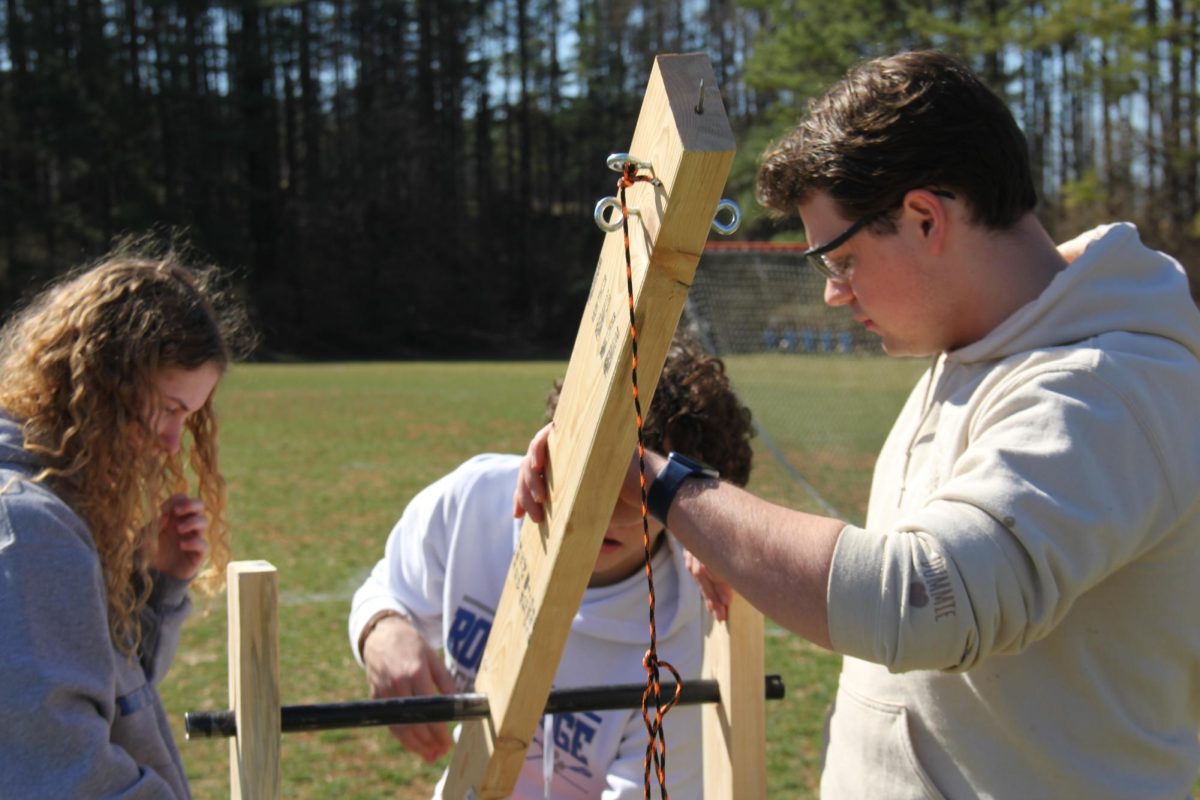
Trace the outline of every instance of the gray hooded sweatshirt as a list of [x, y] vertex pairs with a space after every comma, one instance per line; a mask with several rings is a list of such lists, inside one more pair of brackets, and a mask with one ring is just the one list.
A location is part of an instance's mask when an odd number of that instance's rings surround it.
[[149, 603], [142, 615], [143, 641], [140, 655], [125, 657], [112, 643], [108, 624], [106, 592], [98, 553], [85, 523], [48, 486], [30, 481], [39, 469], [36, 459], [24, 449], [20, 424], [0, 414], [0, 487], [8, 486], [0, 496], [0, 798], [190, 798], [184, 771], [156, 688], [176, 650], [180, 626], [190, 607], [186, 582], [157, 575]]

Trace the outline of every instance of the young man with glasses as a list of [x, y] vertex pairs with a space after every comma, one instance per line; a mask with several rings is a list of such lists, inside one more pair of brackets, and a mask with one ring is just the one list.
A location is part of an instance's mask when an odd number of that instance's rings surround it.
[[[1200, 626], [1194, 622], [1200, 603], [1200, 319], [1179, 263], [1142, 245], [1132, 224], [1104, 225], [1057, 248], [1032, 211], [1036, 201], [1025, 141], [1007, 107], [964, 66], [940, 53], [920, 52], [879, 59], [856, 68], [812, 105], [808, 118], [766, 154], [759, 176], [759, 200], [781, 213], [799, 213], [813, 247], [807, 257], [826, 277], [825, 298], [879, 336], [888, 355], [932, 358], [878, 456], [865, 526], [784, 509], [715, 479], [670, 480], [679, 491], [655, 505], [678, 539], [708, 566], [700, 583], [719, 606], [730, 584], [774, 620], [845, 657], [826, 748], [822, 798], [904, 797], [1173, 798], [1186, 797], [1200, 767]], [[522, 467], [517, 499], [527, 512], [540, 517], [545, 431], [534, 440]], [[632, 469], [621, 499], [635, 503], [639, 492]], [[647, 456], [648, 475], [663, 469], [664, 458]]]

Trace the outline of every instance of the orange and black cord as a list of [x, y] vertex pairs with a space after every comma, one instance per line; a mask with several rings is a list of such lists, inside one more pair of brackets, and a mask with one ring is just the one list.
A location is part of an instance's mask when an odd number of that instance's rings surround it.
[[[667, 751], [663, 721], [666, 714], [680, 699], [683, 684], [676, 669], [669, 663], [658, 658], [656, 638], [655, 603], [645, 470], [643, 422], [637, 379], [638, 349], [626, 193], [627, 188], [640, 181], [658, 184], [657, 178], [636, 175], [636, 166], [631, 162], [626, 162], [618, 185], [621, 208], [630, 321], [632, 390], [636, 419], [644, 551], [648, 590], [650, 645], [643, 659], [643, 666], [647, 674], [647, 686], [642, 697], [642, 714], [648, 735], [644, 774], [644, 795], [647, 800], [651, 797], [651, 768], [653, 764], [662, 799], [669, 797], [666, 785], [666, 761]], [[660, 668], [665, 668], [674, 676], [676, 687], [674, 696], [664, 704], [661, 695]], [[653, 719], [648, 708], [652, 697], [655, 711]]]

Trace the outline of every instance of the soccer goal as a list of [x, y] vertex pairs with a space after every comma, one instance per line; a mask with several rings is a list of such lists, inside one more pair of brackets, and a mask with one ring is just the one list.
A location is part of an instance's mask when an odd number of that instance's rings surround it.
[[803, 244], [756, 242], [710, 242], [705, 248], [682, 320], [708, 351], [723, 358], [736, 389], [753, 412], [760, 441], [803, 492], [822, 512], [860, 523], [865, 515], [866, 498], [875, 456], [906, 395], [926, 365], [924, 360], [898, 360], [884, 356], [877, 337], [856, 324], [847, 310], [827, 307], [823, 302], [824, 278], [803, 263]]

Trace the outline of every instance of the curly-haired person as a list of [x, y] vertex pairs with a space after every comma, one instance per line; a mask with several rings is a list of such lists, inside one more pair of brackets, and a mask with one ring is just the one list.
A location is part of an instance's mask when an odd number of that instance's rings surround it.
[[[490, 454], [477, 456], [418, 494], [409, 504], [387, 541], [385, 554], [354, 598], [348, 634], [355, 656], [365, 668], [373, 697], [411, 696], [471, 690], [521, 528], [512, 516], [512, 500], [520, 457]], [[644, 681], [646, 590], [641, 510], [631, 514], [614, 512], [570, 633], [554, 682], [558, 688]], [[642, 431], [648, 447], [675, 450], [708, 463], [740, 486], [748, 480], [752, 460], [750, 414], [733, 393], [721, 361], [709, 357], [693, 344], [677, 339], [672, 344]], [[559, 714], [537, 733], [513, 796], [519, 798], [629, 798], [642, 797], [646, 728], [638, 710]], [[651, 526], [659, 650], [685, 680], [699, 675], [702, 654], [701, 595], [694, 582], [687, 577], [682, 548], [653, 520]], [[669, 793], [683, 800], [702, 797], [701, 730], [698, 706], [678, 707], [671, 715]], [[445, 724], [397, 726], [391, 731], [404, 746], [431, 762], [448, 751], [453, 741]], [[546, 403], [551, 417], [558, 399], [557, 386]], [[444, 661], [434, 652], [444, 647]]]
[[[172, 252], [155, 251], [144, 242], [123, 245], [99, 263], [59, 279], [7, 322], [0, 337], [0, 574], [0, 794], [24, 797], [189, 798], [187, 780], [156, 689], [174, 657], [181, 623], [191, 607], [187, 589], [207, 558], [200, 583], [209, 590], [220, 584], [230, 551], [225, 515], [225, 486], [217, 465], [217, 424], [211, 396], [231, 359], [230, 343], [244, 330], [240, 312], [218, 314], [213, 270], [192, 271]], [[188, 472], [196, 480], [196, 496], [188, 495]]]

